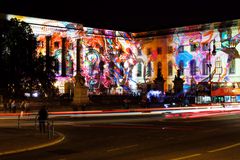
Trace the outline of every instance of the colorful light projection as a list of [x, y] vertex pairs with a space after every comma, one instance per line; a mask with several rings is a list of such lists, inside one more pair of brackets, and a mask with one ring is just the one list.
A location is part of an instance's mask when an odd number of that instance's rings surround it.
[[[108, 30], [85, 27], [79, 24], [67, 22], [36, 18], [12, 15], [8, 15], [6, 19], [17, 18], [30, 24], [37, 39], [38, 43], [37, 52], [38, 56], [42, 55], [46, 55], [47, 49], [47, 43], [49, 43], [49, 54], [57, 59], [58, 69], [57, 77], [62, 77], [62, 55], [63, 47], [65, 47], [66, 73], [66, 77], [60, 78], [62, 83], [64, 78], [68, 83], [68, 77], [72, 77], [76, 75], [76, 61], [77, 39], [81, 40], [80, 46], [81, 50], [80, 53], [81, 73], [85, 78], [86, 86], [88, 86], [90, 93], [96, 94], [100, 94], [104, 88], [107, 89], [113, 88], [112, 93], [116, 92], [120, 88], [124, 89], [122, 93], [132, 91], [130, 86], [136, 86], [135, 82], [132, 78], [132, 70], [137, 61], [136, 55], [137, 53], [136, 42], [131, 37], [131, 35], [125, 32]], [[49, 37], [49, 42], [47, 41], [47, 37]]]
[[[172, 35], [173, 41], [172, 45], [174, 48], [173, 56], [175, 57], [175, 68], [180, 70], [181, 66], [181, 62], [183, 64], [185, 87], [191, 85], [192, 77], [196, 83], [200, 82], [209, 81], [209, 76], [213, 82], [226, 82], [239, 81], [240, 79], [239, 75], [237, 71], [239, 71], [236, 65], [236, 62], [239, 62], [240, 54], [240, 47], [239, 43], [240, 39], [240, 33], [237, 27], [232, 27], [230, 28], [216, 30], [218, 29], [204, 31], [176, 34]], [[215, 44], [216, 50], [216, 55], [212, 54], [213, 48]], [[209, 73], [209, 68], [208, 64], [211, 64], [211, 73]], [[238, 74], [238, 79], [234, 78]], [[231, 74], [231, 70], [235, 70]], [[208, 75], [211, 74], [211, 76]]]
[[109, 36], [95, 36], [97, 35], [83, 37], [82, 40], [83, 51], [82, 58], [82, 70], [83, 70], [82, 74], [86, 79], [86, 83], [90, 90], [91, 91], [97, 93], [97, 94], [101, 92], [101, 88], [109, 88], [113, 87], [116, 88], [115, 93], [118, 87], [122, 87], [125, 93], [132, 90], [129, 88], [129, 84], [134, 82], [131, 82], [131, 72], [135, 64], [137, 63], [135, 42], [131, 39], [127, 38], [119, 37], [108, 32]]
[[[57, 76], [61, 77], [62, 69], [62, 38], [66, 38], [65, 44], [66, 54], [66, 73], [67, 77], [72, 77], [76, 75], [76, 55], [77, 45], [76, 40], [81, 38], [81, 59], [81, 74], [86, 78], [86, 84], [93, 94], [100, 94], [103, 89], [108, 89], [115, 88], [115, 92], [120, 86], [126, 92], [136, 89], [138, 80], [137, 71], [138, 73], [137, 65], [140, 60], [145, 67], [149, 62], [153, 63], [152, 69], [156, 72], [156, 68], [159, 56], [156, 49], [158, 44], [154, 39], [165, 39], [164, 42], [160, 40], [161, 46], [164, 46], [165, 50], [171, 46], [171, 54], [167, 54], [167, 51], [162, 52], [168, 56], [161, 61], [172, 61], [174, 73], [178, 69], [183, 69], [183, 77], [185, 82], [184, 87], [187, 90], [193, 81], [196, 83], [208, 81], [210, 76], [212, 82], [238, 82], [240, 78], [240, 69], [236, 67], [240, 62], [239, 58], [240, 44], [240, 30], [239, 26], [229, 28], [211, 29], [206, 29], [202, 31], [187, 32], [181, 32], [176, 34], [178, 30], [172, 29], [170, 35], [154, 37], [152, 32], [139, 33], [129, 34], [124, 32], [84, 27], [82, 25], [73, 23], [19, 16], [10, 15], [6, 18], [17, 18], [30, 24], [39, 43], [36, 53], [46, 55], [46, 36], [50, 36], [50, 55], [54, 56], [58, 59], [59, 67], [59, 72]], [[151, 54], [143, 53], [144, 45], [140, 39], [133, 39], [132, 35], [136, 36], [138, 35], [147, 37], [150, 40], [145, 40], [153, 49]], [[164, 77], [167, 81], [166, 84], [172, 83], [173, 79], [169, 78], [165, 70], [167, 65], [163, 65]], [[209, 47], [212, 51], [214, 42], [216, 47], [216, 55], [209, 54]], [[154, 74], [148, 77], [149, 81], [154, 81]], [[212, 66], [210, 74], [207, 66], [210, 62]], [[143, 73], [147, 71], [144, 68]], [[139, 55], [140, 52], [144, 54]], [[184, 28], [187, 31], [187, 27]]]

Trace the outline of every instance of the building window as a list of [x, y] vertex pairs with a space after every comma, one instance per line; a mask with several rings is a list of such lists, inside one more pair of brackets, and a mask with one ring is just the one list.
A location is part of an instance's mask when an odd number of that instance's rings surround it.
[[67, 70], [68, 74], [69, 75], [73, 75], [73, 60], [71, 59], [70, 58], [68, 64], [69, 66], [67, 68], [68, 72]]
[[222, 63], [220, 58], [219, 56], [216, 60], [215, 65], [216, 69], [216, 73], [217, 75], [221, 75], [222, 73]]
[[202, 62], [202, 74], [204, 75], [208, 75], [208, 71], [207, 60], [204, 58]]
[[124, 62], [120, 62], [120, 74], [123, 78], [124, 74]]
[[150, 77], [152, 76], [152, 63], [150, 62], [148, 62], [147, 69], [147, 76]]
[[196, 61], [195, 60], [191, 60], [190, 63], [190, 72], [191, 76], [196, 75]]
[[232, 39], [234, 40], [231, 40], [229, 45], [231, 45], [228, 47], [232, 48], [235, 48], [238, 44], [238, 40]]
[[58, 59], [55, 59], [53, 63], [54, 68], [56, 71], [57, 76], [59, 73], [60, 75], [60, 65]]
[[162, 72], [162, 63], [160, 62], [158, 62], [158, 70], [159, 68]]
[[171, 91], [172, 89], [172, 84], [168, 84], [168, 91]]
[[142, 52], [141, 48], [138, 48], [138, 56], [142, 56]]
[[202, 46], [202, 50], [204, 51], [208, 51], [209, 50], [209, 46], [208, 43], [203, 43]]
[[55, 42], [54, 43], [54, 48], [58, 49], [59, 47], [59, 42], [57, 41]]
[[169, 61], [168, 64], [168, 76], [172, 76], [173, 72], [173, 68], [172, 61]]
[[151, 48], [147, 48], [147, 55], [151, 55]]
[[173, 47], [172, 46], [168, 46], [168, 47], [167, 51], [168, 49], [168, 54], [174, 53], [173, 52]]
[[235, 74], [235, 59], [232, 59], [231, 64], [230, 62], [229, 74]]
[[69, 49], [72, 50], [73, 50], [73, 43], [70, 43], [69, 45]]
[[191, 52], [192, 51], [196, 51], [198, 47], [198, 43], [194, 43], [190, 45]]
[[110, 61], [109, 64], [109, 69], [111, 78], [112, 77], [114, 77], [114, 67], [115, 65], [113, 61]]
[[220, 35], [221, 47], [224, 48], [229, 48], [230, 46], [231, 32], [231, 30], [222, 30], [220, 31]]
[[184, 73], [184, 63], [182, 59], [179, 63], [180, 75], [183, 75]]
[[231, 39], [232, 35], [231, 37], [232, 32], [231, 29], [225, 29], [227, 30], [223, 29], [225, 30], [220, 31], [220, 36], [221, 42]]
[[142, 77], [142, 63], [140, 61], [137, 66], [137, 77]]
[[222, 31], [224, 32], [220, 32], [220, 35], [221, 41], [224, 41], [228, 39], [228, 35], [227, 31]]
[[157, 53], [158, 55], [162, 54], [162, 48], [160, 47], [157, 48]]
[[181, 44], [178, 48], [178, 52], [180, 53], [184, 52], [184, 46], [182, 45]]
[[37, 46], [40, 47], [44, 47], [44, 42], [42, 41], [37, 41]]

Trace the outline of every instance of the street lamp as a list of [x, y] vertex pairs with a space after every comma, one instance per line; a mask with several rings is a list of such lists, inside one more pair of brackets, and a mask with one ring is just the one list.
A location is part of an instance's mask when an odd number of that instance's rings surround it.
[[[208, 64], [207, 64], [209, 71], [209, 83], [208, 81], [209, 86], [210, 98], [211, 103], [212, 102], [211, 91], [211, 80], [213, 76], [212, 74], [211, 76], [211, 66], [212, 68], [211, 59], [211, 54], [214, 56], [216, 55], [216, 51], [215, 40], [214, 38], [213, 40], [209, 42], [209, 46], [208, 59]], [[212, 54], [211, 52], [211, 42], [213, 42], [213, 47]]]

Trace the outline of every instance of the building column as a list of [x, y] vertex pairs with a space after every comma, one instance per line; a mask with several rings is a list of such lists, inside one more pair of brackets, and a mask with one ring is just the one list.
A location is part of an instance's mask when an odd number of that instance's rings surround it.
[[66, 37], [62, 38], [62, 76], [65, 77], [66, 77]]
[[46, 67], [48, 70], [50, 66], [49, 61], [50, 54], [51, 50], [51, 44], [50, 46], [51, 40], [51, 36], [46, 36]]
[[80, 73], [80, 69], [81, 71], [80, 66], [80, 61], [81, 47], [82, 49], [81, 42], [80, 41], [82, 40], [78, 39], [77, 40], [77, 45], [76, 50], [77, 48], [76, 53], [76, 59], [77, 57], [76, 62], [76, 71], [78, 76]]

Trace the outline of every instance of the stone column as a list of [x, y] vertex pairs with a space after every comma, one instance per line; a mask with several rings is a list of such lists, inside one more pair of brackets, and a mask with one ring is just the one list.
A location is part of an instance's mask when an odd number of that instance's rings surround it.
[[77, 39], [76, 55], [76, 59], [77, 57], [76, 62], [76, 70], [78, 76], [80, 73], [80, 56], [82, 45], [81, 47], [80, 39]]
[[82, 110], [85, 110], [85, 108], [90, 101], [89, 102], [88, 91], [88, 87], [85, 86], [85, 77], [82, 76], [80, 72], [81, 72], [80, 60], [81, 54], [81, 48], [82, 48], [81, 44], [81, 40], [79, 39], [77, 39], [77, 49], [76, 53], [77, 61], [77, 73], [75, 77], [76, 83], [75, 81], [74, 91], [74, 95], [73, 100], [74, 110], [78, 110], [78, 107], [81, 107]]
[[65, 77], [66, 75], [66, 38], [64, 38], [66, 37], [62, 38], [62, 76]]
[[46, 36], [46, 68], [49, 69], [49, 64], [50, 66], [49, 61], [49, 60], [51, 49], [51, 44], [50, 46], [51, 40], [51, 36]]

